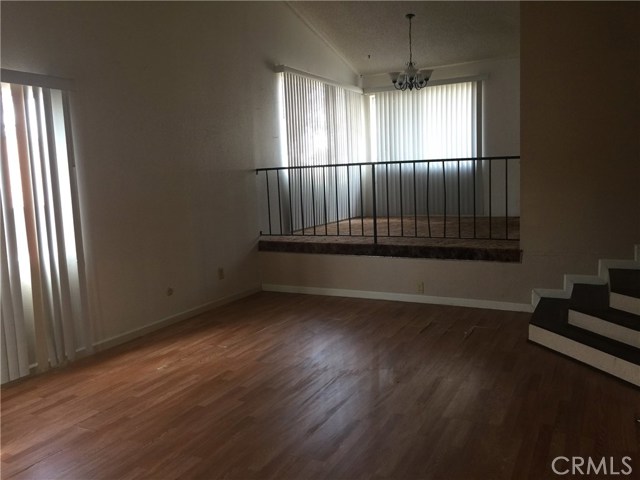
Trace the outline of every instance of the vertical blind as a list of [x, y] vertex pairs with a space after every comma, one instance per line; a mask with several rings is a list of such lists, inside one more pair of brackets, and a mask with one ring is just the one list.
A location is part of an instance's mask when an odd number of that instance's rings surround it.
[[283, 113], [282, 118], [283, 149], [287, 167], [317, 167], [292, 170], [286, 179], [284, 173], [274, 180], [287, 187], [287, 203], [291, 206], [290, 217], [284, 220], [288, 230], [292, 231], [337, 221], [354, 215], [359, 208], [360, 190], [355, 167], [329, 167], [338, 164], [364, 162], [366, 153], [363, 95], [344, 88], [290, 72], [282, 72], [281, 76]]
[[377, 93], [370, 96], [372, 152], [372, 162], [472, 157], [476, 155], [477, 131], [477, 93], [476, 82], [464, 82], [429, 87], [413, 92], [390, 91]]
[[2, 268], [1, 277], [1, 374], [3, 383], [26, 375], [33, 365], [40, 371], [74, 358], [79, 349], [91, 350], [90, 334], [86, 311], [86, 288], [75, 179], [70, 131], [67, 93], [60, 90], [7, 83], [2, 83], [1, 109], [2, 125], [2, 167], [0, 171], [1, 201], [1, 234], [0, 251]]
[[[371, 152], [372, 162], [437, 159], [469, 158], [477, 155], [477, 82], [464, 82], [429, 87], [413, 92], [390, 91], [373, 94], [369, 97]], [[448, 212], [457, 212], [460, 197], [460, 212], [473, 214], [473, 184], [474, 180], [473, 162], [444, 162], [416, 164], [416, 192], [406, 191], [402, 195], [409, 213], [415, 205], [426, 206], [428, 194], [432, 213], [444, 213], [445, 205]], [[414, 179], [403, 177], [414, 174], [407, 169], [404, 173], [399, 165], [391, 165], [379, 170], [382, 176], [378, 198], [382, 201], [378, 209], [384, 214], [397, 215], [400, 209], [399, 186], [402, 181], [410, 182]], [[415, 204], [413, 194], [419, 195]], [[390, 212], [386, 211], [388, 203]]]

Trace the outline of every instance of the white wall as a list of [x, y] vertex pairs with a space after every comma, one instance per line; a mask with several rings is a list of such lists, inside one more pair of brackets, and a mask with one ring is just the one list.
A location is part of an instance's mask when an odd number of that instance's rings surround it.
[[[108, 2], [2, 2], [2, 68], [75, 79], [72, 109], [88, 260], [90, 268], [92, 312], [97, 342], [124, 334], [197, 307], [259, 287], [255, 177], [253, 170], [258, 165], [275, 164], [279, 149], [274, 64], [284, 64], [353, 85], [358, 77], [282, 3], [272, 2]], [[217, 267], [224, 267], [227, 278], [218, 281]], [[166, 296], [167, 287], [173, 287], [175, 294]]]
[[525, 254], [536, 267], [546, 266], [551, 276], [535, 286], [558, 287], [562, 280], [556, 273], [558, 263], [569, 266], [568, 273], [595, 273], [597, 258], [631, 258], [634, 244], [640, 243], [640, 105], [640, 2], [523, 2], [521, 6], [522, 46], [522, 235]]

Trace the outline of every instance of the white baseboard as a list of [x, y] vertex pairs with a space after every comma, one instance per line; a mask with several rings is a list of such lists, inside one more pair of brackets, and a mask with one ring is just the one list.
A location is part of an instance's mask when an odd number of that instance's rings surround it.
[[100, 341], [93, 344], [94, 351], [101, 351], [129, 341], [170, 325], [196, 316], [218, 307], [243, 298], [261, 291], [258, 287], [232, 295], [221, 298], [160, 320], [150, 324]]
[[371, 299], [443, 305], [510, 311], [525, 312], [529, 313], [533, 311], [531, 304], [506, 302], [477, 299], [469, 299], [453, 297], [443, 297], [418, 294], [407, 294], [384, 292], [354, 290], [317, 287], [310, 287], [272, 284], [262, 284], [263, 291], [332, 296]]
[[636, 386], [640, 386], [640, 366], [634, 364], [609, 354], [588, 346], [531, 324], [529, 326], [529, 340], [561, 353], [572, 358], [624, 380]]

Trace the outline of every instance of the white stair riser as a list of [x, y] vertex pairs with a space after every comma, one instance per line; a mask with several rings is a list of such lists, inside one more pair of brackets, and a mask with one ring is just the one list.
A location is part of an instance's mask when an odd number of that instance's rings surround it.
[[574, 284], [578, 283], [594, 285], [604, 285], [606, 282], [601, 277], [592, 275], [579, 275], [569, 274], [564, 276], [563, 289], [556, 289], [536, 288], [532, 290], [532, 306], [535, 308], [541, 298], [558, 298], [567, 299], [571, 298]]
[[529, 325], [529, 340], [570, 357], [640, 387], [640, 366], [634, 364], [575, 341], [533, 325]]
[[555, 298], [570, 299], [570, 293], [568, 293], [564, 290], [558, 289], [552, 289], [536, 288], [532, 290], [532, 305], [535, 309], [541, 298]]
[[568, 320], [569, 324], [615, 340], [640, 349], [640, 332], [625, 327], [585, 313], [569, 310]]
[[[640, 316], [640, 298], [632, 297], [620, 294], [614, 292], [610, 292], [610, 307]], [[638, 319], [639, 323], [640, 323], [640, 318]]]
[[566, 274], [564, 277], [564, 290], [571, 294], [574, 285], [577, 284], [599, 285], [603, 285], [607, 283], [607, 281], [599, 276], [595, 275], [588, 275]]
[[636, 260], [622, 260], [604, 259], [600, 259], [598, 265], [598, 274], [600, 278], [602, 278], [605, 283], [610, 283], [609, 269], [640, 269], [640, 262]]

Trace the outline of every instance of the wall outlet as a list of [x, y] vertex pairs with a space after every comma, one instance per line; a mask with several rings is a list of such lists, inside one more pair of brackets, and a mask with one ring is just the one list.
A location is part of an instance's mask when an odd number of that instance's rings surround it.
[[218, 278], [219, 280], [223, 280], [225, 277], [225, 275], [224, 268], [220, 267], [218, 269]]
[[416, 285], [416, 290], [418, 294], [424, 294], [424, 283], [423, 281], [419, 281]]

